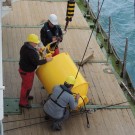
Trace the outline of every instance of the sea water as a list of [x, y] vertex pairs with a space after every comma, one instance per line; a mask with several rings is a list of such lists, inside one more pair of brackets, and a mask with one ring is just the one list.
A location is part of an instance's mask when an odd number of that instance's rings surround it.
[[[102, 26], [106, 32], [107, 33], [108, 33], [108, 29], [109, 19], [107, 18], [111, 17], [111, 40], [110, 38], [111, 44], [112, 44], [121, 60], [122, 61], [123, 61], [124, 53], [126, 42], [126, 38], [128, 38], [128, 44], [127, 61], [126, 68], [134, 87], [135, 87], [135, 5], [134, 0], [104, 0], [103, 6], [99, 17], [99, 21]], [[97, 15], [98, 11], [98, 0], [89, 0], [91, 6], [95, 14]], [[101, 5], [103, 0], [99, 0], [99, 8]]]

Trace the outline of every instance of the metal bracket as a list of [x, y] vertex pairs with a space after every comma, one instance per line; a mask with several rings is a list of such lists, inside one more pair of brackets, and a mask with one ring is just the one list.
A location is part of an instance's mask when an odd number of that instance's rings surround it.
[[0, 89], [0, 90], [4, 91], [2, 90], [5, 90], [5, 86], [1, 86]]

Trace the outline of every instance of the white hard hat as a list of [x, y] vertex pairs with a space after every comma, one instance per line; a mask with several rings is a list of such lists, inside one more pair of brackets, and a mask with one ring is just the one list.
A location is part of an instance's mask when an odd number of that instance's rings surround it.
[[58, 25], [58, 20], [56, 15], [54, 14], [50, 14], [49, 19], [50, 22], [54, 25]]

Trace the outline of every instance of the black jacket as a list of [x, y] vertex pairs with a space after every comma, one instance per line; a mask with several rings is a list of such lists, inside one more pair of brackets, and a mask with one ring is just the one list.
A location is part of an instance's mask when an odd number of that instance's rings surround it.
[[46, 63], [46, 62], [45, 58], [44, 60], [39, 60], [39, 56], [37, 52], [36, 53], [36, 49], [27, 42], [26, 41], [22, 47], [21, 46], [20, 53], [20, 58], [19, 65], [22, 70], [26, 72], [32, 72], [36, 69], [38, 65], [41, 65]]
[[49, 43], [52, 42], [52, 38], [53, 36], [60, 37], [62, 40], [62, 34], [63, 36], [62, 31], [59, 25], [55, 25], [53, 28], [49, 27], [49, 23], [47, 21], [42, 28], [40, 32], [40, 38], [44, 46], [45, 46]]

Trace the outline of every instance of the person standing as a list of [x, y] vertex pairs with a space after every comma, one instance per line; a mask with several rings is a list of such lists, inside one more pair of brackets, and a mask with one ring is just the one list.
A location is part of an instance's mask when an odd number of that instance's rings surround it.
[[33, 97], [28, 95], [31, 93], [30, 92], [32, 88], [34, 77], [35, 72], [34, 72], [38, 65], [41, 65], [46, 63], [52, 60], [52, 58], [48, 58], [40, 60], [39, 61], [39, 56], [37, 52], [36, 47], [40, 42], [38, 36], [34, 34], [29, 34], [27, 38], [27, 43], [26, 41], [22, 47], [21, 46], [20, 52], [19, 69], [19, 73], [22, 79], [21, 89], [19, 105], [21, 107], [27, 108], [31, 108], [31, 106], [28, 102], [28, 99], [33, 99]]
[[75, 83], [75, 79], [74, 76], [68, 76], [66, 80], [63, 85], [59, 85], [54, 87], [52, 93], [48, 98], [49, 99], [45, 102], [44, 106], [44, 110], [46, 114], [46, 119], [50, 118], [53, 119], [52, 129], [55, 130], [60, 130], [62, 129], [62, 125], [63, 121], [69, 117], [69, 109], [67, 109], [68, 104], [71, 110], [75, 110], [78, 104], [78, 99], [81, 97], [79, 96], [81, 95], [77, 94], [75, 99], [74, 100], [73, 93], [72, 94], [71, 90], [73, 87]]
[[59, 42], [62, 42], [63, 38], [63, 34], [61, 29], [59, 25], [58, 24], [58, 20], [56, 15], [54, 14], [50, 14], [48, 21], [46, 22], [45, 23], [41, 30], [40, 31], [40, 38], [44, 46], [46, 46], [50, 43], [53, 43], [51, 44], [49, 49], [52, 51], [54, 51], [53, 55], [51, 56], [54, 56], [58, 54], [59, 54], [59, 50], [58, 46]]

